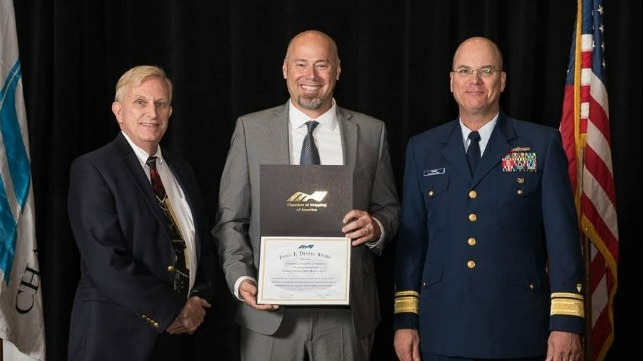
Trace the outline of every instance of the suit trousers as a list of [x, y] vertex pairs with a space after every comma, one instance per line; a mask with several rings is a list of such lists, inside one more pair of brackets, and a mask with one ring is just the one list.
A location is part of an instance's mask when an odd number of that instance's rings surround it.
[[274, 335], [265, 335], [241, 327], [241, 361], [368, 361], [373, 344], [374, 334], [358, 339], [353, 326], [351, 311], [346, 307], [303, 307], [281, 306], [285, 307], [282, 323]]

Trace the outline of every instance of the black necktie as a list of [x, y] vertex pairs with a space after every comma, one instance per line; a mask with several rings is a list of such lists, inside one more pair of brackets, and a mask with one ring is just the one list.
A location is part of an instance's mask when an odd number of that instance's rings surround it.
[[150, 175], [151, 183], [160, 206], [167, 223], [170, 232], [171, 240], [171, 244], [174, 250], [176, 258], [174, 267], [174, 289], [183, 295], [187, 296], [189, 287], [189, 270], [187, 266], [185, 251], [186, 245], [174, 216], [174, 213], [169, 198], [168, 198], [156, 166], [157, 156], [150, 156], [146, 162], [150, 169]]
[[470, 143], [467, 149], [467, 155], [469, 163], [471, 174], [473, 175], [476, 167], [481, 156], [479, 142], [481, 137], [477, 131], [474, 131], [469, 134], [468, 138], [470, 139]]
[[320, 160], [319, 153], [314, 141], [313, 132], [316, 127], [319, 123], [311, 120], [306, 123], [308, 130], [307, 134], [304, 139], [301, 152], [300, 161], [301, 165], [307, 164], [318, 165], [320, 164]]

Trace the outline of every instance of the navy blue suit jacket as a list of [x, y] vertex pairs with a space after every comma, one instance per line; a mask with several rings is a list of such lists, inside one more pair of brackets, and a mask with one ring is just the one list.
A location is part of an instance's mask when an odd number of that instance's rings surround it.
[[[422, 353], [477, 358], [513, 358], [545, 355], [549, 330], [583, 332], [582, 262], [577, 219], [567, 168], [567, 159], [562, 148], [560, 134], [556, 129], [513, 119], [501, 113], [475, 173], [470, 175], [458, 119], [410, 138], [407, 150], [403, 190], [402, 213], [397, 250], [395, 328], [419, 328]], [[418, 296], [420, 304], [413, 305]]]
[[[77, 158], [71, 166], [68, 202], [70, 222], [81, 257], [81, 276], [73, 304], [69, 344], [69, 360], [148, 360], [159, 334], [164, 332], [186, 303], [186, 298], [173, 290], [173, 274], [167, 267], [174, 264], [174, 255], [167, 226], [146, 174], [127, 140], [120, 132], [114, 141], [97, 150]], [[211, 298], [211, 269], [216, 256], [195, 174], [187, 163], [164, 149], [163, 156], [183, 190], [191, 209], [196, 232], [195, 239], [198, 263], [197, 278], [192, 293], [207, 299]]]

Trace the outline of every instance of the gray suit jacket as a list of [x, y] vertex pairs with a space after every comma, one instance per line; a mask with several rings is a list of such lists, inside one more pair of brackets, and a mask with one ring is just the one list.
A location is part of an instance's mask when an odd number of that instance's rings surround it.
[[[260, 245], [259, 190], [259, 173], [261, 164], [290, 164], [288, 117], [288, 103], [280, 106], [239, 117], [237, 121], [220, 184], [219, 201], [216, 225], [212, 232], [218, 245], [218, 251], [229, 288], [232, 292], [235, 282], [242, 276], [257, 278]], [[342, 139], [344, 164], [353, 167], [354, 189], [353, 208], [367, 211], [382, 224], [388, 242], [396, 233], [400, 209], [388, 146], [385, 124], [379, 120], [369, 116], [337, 107], [337, 113]], [[359, 338], [373, 332], [381, 318], [374, 268], [373, 252], [380, 253], [382, 248], [369, 249], [365, 244], [352, 248], [351, 263], [350, 302], [355, 330]], [[238, 308], [237, 323], [241, 326], [266, 335], [274, 334], [279, 327], [283, 316], [283, 307], [277, 312], [258, 311], [242, 303]]]

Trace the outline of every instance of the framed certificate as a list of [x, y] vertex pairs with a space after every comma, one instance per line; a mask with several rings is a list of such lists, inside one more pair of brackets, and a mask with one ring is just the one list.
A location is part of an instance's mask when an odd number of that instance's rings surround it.
[[352, 207], [352, 171], [350, 167], [341, 165], [260, 165], [260, 230], [261, 238], [257, 302], [261, 304], [306, 305], [349, 305], [351, 242], [341, 231], [343, 217]]
[[349, 305], [351, 240], [347, 238], [341, 237], [262, 237], [257, 301], [260, 304], [302, 305]]

